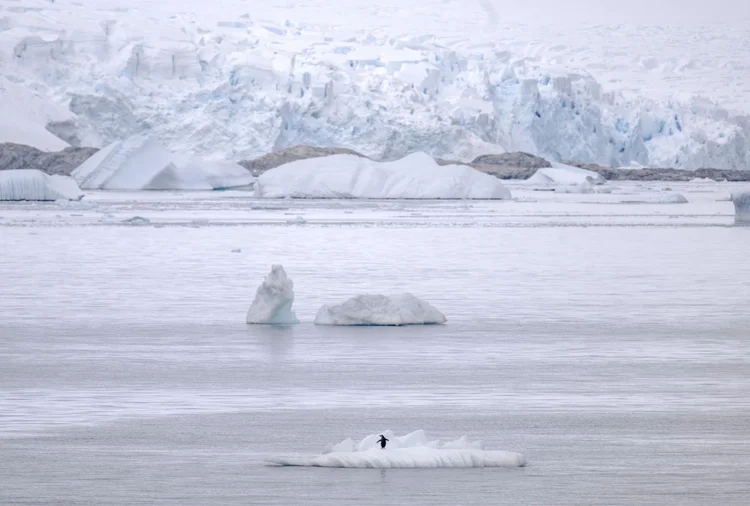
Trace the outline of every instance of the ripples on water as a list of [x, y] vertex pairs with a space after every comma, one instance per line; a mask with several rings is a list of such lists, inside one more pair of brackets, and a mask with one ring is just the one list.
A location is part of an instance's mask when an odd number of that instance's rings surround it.
[[[0, 361], [0, 432], [2, 451], [0, 501], [123, 503], [141, 502], [271, 504], [439, 504], [518, 502], [533, 504], [701, 504], [709, 500], [742, 505], [750, 463], [745, 425], [750, 409], [748, 317], [750, 229], [726, 227], [549, 227], [537, 216], [538, 227], [472, 227], [474, 208], [432, 203], [422, 210], [435, 224], [396, 228], [367, 225], [214, 227], [2, 227]], [[421, 427], [444, 439], [468, 433], [495, 448], [526, 452], [531, 466], [523, 471], [388, 473], [277, 470], [261, 465], [264, 454], [317, 451], [328, 443], [384, 429], [411, 430]], [[363, 292], [408, 291], [433, 303], [449, 317], [448, 326], [375, 329], [317, 328], [310, 324], [319, 305]], [[304, 324], [285, 328], [245, 326], [244, 314], [270, 263], [283, 263], [295, 284], [297, 313]], [[459, 228], [444, 228], [447, 219], [470, 223]], [[300, 213], [315, 214], [315, 207], [305, 202]]]

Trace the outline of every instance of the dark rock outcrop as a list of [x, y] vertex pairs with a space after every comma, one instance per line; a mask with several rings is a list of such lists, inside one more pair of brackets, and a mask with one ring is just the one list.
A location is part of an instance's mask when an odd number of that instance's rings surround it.
[[654, 168], [632, 169], [614, 168], [593, 164], [587, 164], [571, 162], [564, 163], [596, 172], [611, 181], [662, 181], [685, 182], [698, 178], [705, 178], [717, 181], [743, 182], [750, 181], [750, 170], [735, 170], [703, 168], [692, 171], [670, 168]]
[[277, 152], [269, 153], [253, 160], [242, 161], [237, 162], [251, 172], [256, 177], [269, 170], [290, 162], [305, 159], [329, 156], [339, 154], [349, 154], [362, 157], [365, 156], [355, 151], [344, 148], [322, 148], [304, 145], [298, 145]]
[[545, 159], [525, 152], [510, 152], [510, 153], [483, 155], [475, 158], [470, 165], [487, 165], [511, 167], [516, 168], [533, 169], [550, 168], [552, 164]]
[[95, 148], [85, 147], [70, 147], [58, 152], [45, 152], [30, 146], [12, 143], [0, 143], [0, 170], [27, 169], [36, 169], [49, 174], [69, 175], [73, 170], [99, 150]]

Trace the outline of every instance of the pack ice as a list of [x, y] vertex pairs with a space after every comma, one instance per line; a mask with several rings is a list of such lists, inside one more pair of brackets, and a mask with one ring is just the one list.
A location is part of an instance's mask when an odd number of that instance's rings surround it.
[[[308, 457], [300, 456], [288, 456], [269, 459], [269, 463], [285, 466], [332, 467], [349, 468], [465, 468], [488, 467], [522, 467], [526, 465], [526, 459], [522, 454], [508, 451], [484, 450], [481, 441], [470, 441], [466, 435], [454, 441], [444, 443], [429, 440], [424, 430], [418, 430], [400, 437], [396, 436], [390, 429], [381, 433], [369, 435], [356, 444], [351, 438], [330, 447], [321, 455]], [[389, 441], [385, 449], [381, 449], [377, 442], [382, 433]]]
[[35, 169], [22, 169], [20, 170], [12, 170], [0, 171], [0, 200], [21, 201], [19, 200], [42, 201], [69, 200], [79, 200], [83, 195], [75, 180], [69, 177], [56, 175], [49, 175]]
[[744, 191], [734, 192], [730, 195], [735, 209], [735, 222], [741, 224], [750, 224], [750, 190]]
[[510, 199], [510, 193], [497, 178], [463, 165], [440, 165], [429, 155], [419, 152], [391, 162], [377, 162], [366, 158], [345, 154], [295, 161], [267, 171], [257, 179], [256, 191], [258, 196], [272, 198], [360, 198], [383, 199]]
[[325, 305], [320, 308], [313, 322], [318, 325], [355, 326], [397, 326], [410, 325], [441, 324], [447, 321], [446, 317], [430, 304], [408, 293], [388, 296], [367, 294], [356, 296], [341, 304], [335, 305]]
[[248, 311], [246, 320], [248, 324], [295, 324], [299, 322], [291, 308], [294, 301], [293, 281], [288, 277], [282, 265], [273, 265], [271, 270], [257, 290], [255, 298]]
[[251, 184], [254, 179], [248, 171], [234, 162], [201, 160], [193, 157], [172, 153], [156, 140], [144, 135], [137, 135], [122, 141], [114, 142], [98, 152], [73, 171], [72, 176], [78, 181], [82, 188], [109, 190], [210, 190], [246, 186]]

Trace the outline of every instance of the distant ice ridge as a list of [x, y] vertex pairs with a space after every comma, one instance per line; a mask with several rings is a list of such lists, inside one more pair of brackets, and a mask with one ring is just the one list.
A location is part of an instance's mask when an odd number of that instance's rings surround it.
[[750, 225], [750, 188], [746, 191], [732, 192], [731, 197], [735, 210], [735, 221], [737, 224]]
[[381, 449], [377, 442], [381, 434], [369, 435], [357, 443], [350, 439], [329, 447], [322, 455], [309, 457], [293, 456], [271, 458], [269, 462], [277, 465], [292, 466], [358, 468], [466, 468], [489, 467], [522, 467], [526, 465], [526, 458], [521, 454], [516, 452], [484, 450], [481, 441], [470, 441], [466, 435], [454, 441], [444, 443], [429, 440], [424, 430], [419, 430], [400, 437], [388, 430], [382, 433], [389, 441], [385, 449]]
[[248, 324], [295, 324], [299, 322], [292, 310], [294, 299], [293, 282], [288, 277], [282, 265], [273, 265], [271, 270], [257, 290], [255, 298], [248, 311], [246, 320]]
[[24, 169], [20, 170], [12, 170], [0, 171], [0, 200], [21, 201], [19, 200], [40, 201], [71, 200], [78, 200], [84, 195], [74, 180], [70, 177], [55, 175], [48, 175], [38, 170], [32, 169]]
[[82, 188], [112, 190], [210, 190], [246, 186], [251, 184], [254, 180], [253, 176], [241, 166], [233, 162], [207, 161], [170, 152], [160, 143], [154, 139], [144, 135], [138, 135], [111, 144], [98, 152], [73, 171], [72, 175], [80, 184]]
[[380, 295], [361, 295], [354, 297], [339, 305], [325, 305], [320, 308], [316, 316], [314, 323], [318, 325], [358, 326], [391, 326], [437, 324], [445, 323], [447, 319], [443, 314], [427, 302], [421, 300], [409, 293], [388, 296]]
[[378, 162], [353, 155], [343, 154], [295, 161], [267, 171], [259, 177], [256, 186], [257, 196], [276, 198], [288, 197], [297, 198], [360, 198], [383, 199], [510, 199], [511, 193], [497, 178], [463, 165], [438, 165], [434, 159], [424, 153], [415, 153], [393, 162]]

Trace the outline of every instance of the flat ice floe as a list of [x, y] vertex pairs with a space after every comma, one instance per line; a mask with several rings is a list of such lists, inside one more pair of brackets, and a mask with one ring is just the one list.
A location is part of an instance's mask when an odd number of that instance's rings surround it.
[[257, 290], [255, 298], [247, 314], [246, 320], [248, 324], [295, 324], [299, 322], [291, 308], [294, 301], [293, 281], [288, 277], [282, 265], [273, 265], [271, 270]]
[[[357, 468], [470, 468], [493, 467], [524, 467], [527, 461], [522, 454], [508, 451], [484, 450], [481, 441], [470, 441], [467, 436], [445, 443], [428, 440], [425, 430], [418, 430], [400, 437], [388, 430], [378, 434], [371, 434], [358, 443], [350, 439], [329, 447], [323, 454], [315, 456], [290, 456], [274, 457], [267, 461], [272, 464], [286, 466]], [[381, 449], [378, 442], [381, 433], [389, 440], [385, 449]]]
[[731, 199], [734, 205], [735, 211], [735, 223], [750, 224], [750, 190], [746, 191], [732, 192]]
[[79, 200], [84, 194], [73, 179], [65, 176], [49, 175], [35, 169], [22, 169], [20, 170], [12, 170], [0, 171], [0, 200], [21, 201], [21, 200], [34, 201]]
[[335, 305], [325, 305], [320, 308], [316, 316], [314, 323], [318, 325], [352, 326], [391, 326], [441, 324], [447, 321], [445, 316], [430, 304], [408, 293], [387, 296], [370, 294], [356, 296], [341, 304]]
[[509, 199], [511, 195], [509, 190], [495, 177], [463, 165], [440, 165], [426, 153], [414, 153], [399, 160], [388, 162], [377, 162], [366, 158], [345, 154], [295, 161], [268, 171], [258, 178], [256, 189], [258, 197], [277, 198], [358, 198], [381, 199]]
[[591, 185], [602, 184], [606, 182], [605, 178], [596, 172], [573, 166], [557, 163], [552, 163], [552, 167], [538, 169], [526, 182], [530, 184], [553, 187], [579, 187], [583, 185], [590, 187]]
[[246, 186], [252, 184], [254, 178], [248, 171], [238, 164], [224, 161], [208, 161], [172, 153], [157, 141], [146, 136], [139, 135], [131, 137], [123, 141], [114, 142], [98, 152], [73, 171], [72, 176], [78, 181], [82, 188], [109, 190], [211, 190]]

